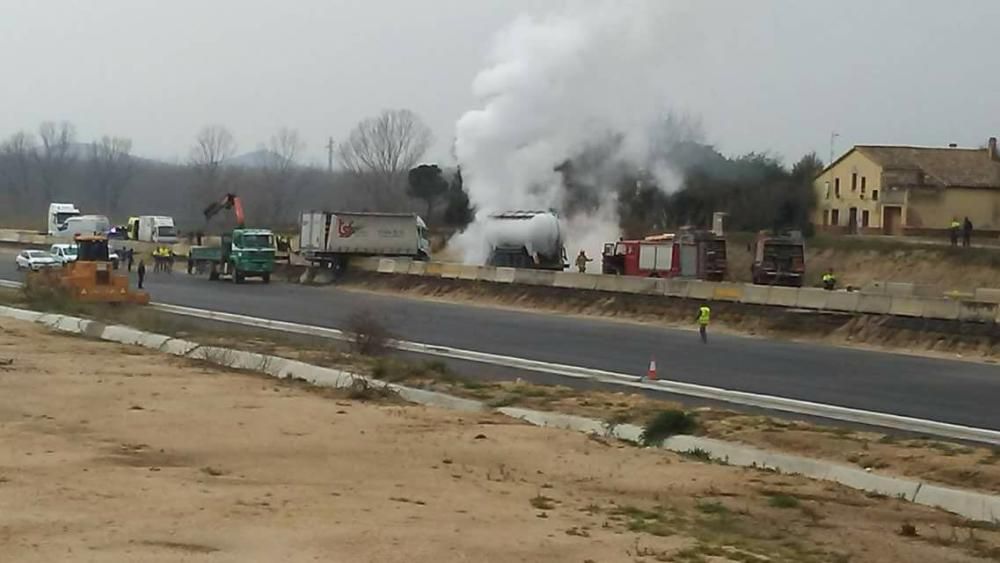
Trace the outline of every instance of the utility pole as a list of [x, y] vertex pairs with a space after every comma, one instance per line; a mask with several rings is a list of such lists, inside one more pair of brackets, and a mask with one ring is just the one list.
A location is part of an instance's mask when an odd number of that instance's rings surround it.
[[839, 133], [832, 131], [830, 135], [830, 139], [829, 158], [828, 165], [832, 164], [834, 160], [834, 146], [836, 138], [839, 137]]
[[335, 148], [333, 137], [331, 136], [326, 146], [328, 153], [328, 172], [332, 173], [333, 165], [333, 160], [334, 146]]

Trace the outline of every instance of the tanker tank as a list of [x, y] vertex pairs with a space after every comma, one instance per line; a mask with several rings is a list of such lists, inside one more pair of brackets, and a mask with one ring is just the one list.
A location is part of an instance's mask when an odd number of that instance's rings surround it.
[[485, 238], [489, 248], [488, 266], [554, 270], [562, 270], [566, 268], [566, 255], [559, 218], [553, 213], [545, 211], [512, 211], [501, 213], [496, 213], [489, 216], [485, 226]]

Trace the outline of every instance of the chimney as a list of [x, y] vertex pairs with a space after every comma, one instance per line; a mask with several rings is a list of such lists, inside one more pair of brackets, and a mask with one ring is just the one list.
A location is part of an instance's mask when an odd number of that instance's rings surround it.
[[988, 151], [990, 159], [996, 161], [1000, 161], [1000, 154], [998, 154], [997, 139], [996, 137], [990, 137], [988, 141]]

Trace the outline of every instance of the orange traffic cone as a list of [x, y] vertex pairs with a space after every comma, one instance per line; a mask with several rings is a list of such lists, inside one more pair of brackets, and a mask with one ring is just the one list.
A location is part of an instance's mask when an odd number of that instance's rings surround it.
[[657, 370], [655, 358], [651, 358], [646, 378], [648, 380], [653, 381], [657, 380]]

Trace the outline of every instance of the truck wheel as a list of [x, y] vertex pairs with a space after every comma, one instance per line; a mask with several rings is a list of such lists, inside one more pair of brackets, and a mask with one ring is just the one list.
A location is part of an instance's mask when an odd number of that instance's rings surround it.
[[264, 284], [269, 284], [270, 282], [270, 273], [265, 273], [261, 276]]
[[233, 279], [234, 283], [238, 284], [242, 284], [245, 280], [244, 276], [239, 270], [235, 270], [233, 274]]
[[212, 281], [218, 281], [220, 277], [219, 271], [218, 271], [217, 267], [213, 264], [211, 267], [209, 274], [209, 280]]

